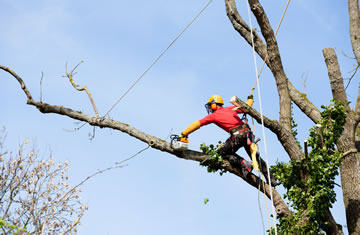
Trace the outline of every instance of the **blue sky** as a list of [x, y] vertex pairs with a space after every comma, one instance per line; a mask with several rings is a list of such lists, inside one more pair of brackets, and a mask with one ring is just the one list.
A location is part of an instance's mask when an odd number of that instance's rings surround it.
[[[62, 105], [94, 115], [89, 101], [85, 94], [75, 91], [64, 77], [66, 62], [70, 68], [83, 61], [74, 80], [80, 85], [88, 85], [101, 115], [105, 113], [202, 8], [208, 1], [173, 1], [165, 0], [143, 1], [85, 1], [53, 0], [49, 1], [1, 0], [0, 25], [2, 31], [0, 39], [0, 64], [10, 67], [23, 78], [34, 98], [39, 100], [41, 71], [44, 73], [42, 92], [43, 101], [52, 104]], [[82, 186], [82, 197], [84, 202], [89, 204], [89, 209], [83, 218], [78, 234], [174, 234], [264, 234], [258, 203], [258, 191], [232, 175], [209, 174], [198, 163], [179, 159], [160, 151], [149, 149], [130, 161], [125, 168], [113, 170], [97, 176]], [[129, 124], [147, 133], [165, 139], [170, 132], [179, 133], [190, 123], [203, 117], [206, 113], [203, 105], [212, 94], [220, 94], [227, 102], [233, 94], [245, 100], [256, 80], [252, 50], [234, 30], [226, 15], [224, 2], [216, 0], [209, 7], [110, 114], [112, 118]], [[5, 126], [8, 132], [6, 147], [13, 149], [26, 138], [34, 141], [43, 157], [53, 153], [56, 161], [69, 161], [71, 183], [76, 184], [99, 169], [108, 167], [134, 154], [147, 146], [137, 140], [116, 131], [96, 129], [96, 138], [90, 141], [88, 135], [93, 130], [88, 125], [76, 132], [66, 132], [78, 126], [72, 119], [52, 114], [43, 115], [33, 107], [25, 104], [26, 100], [17, 82], [6, 73], [0, 72], [0, 92], [2, 116], [0, 126]], [[329, 103], [331, 91], [322, 52], [325, 47], [336, 48], [344, 79], [350, 76], [355, 62], [344, 55], [352, 56], [349, 36], [347, 6], [344, 2], [319, 0], [310, 2], [299, 0], [291, 2], [278, 35], [278, 42], [286, 75], [300, 91], [306, 91], [307, 97], [317, 106]], [[265, 68], [260, 79], [262, 106], [264, 114], [269, 118], [277, 119], [279, 110], [275, 82], [269, 70]], [[216, 143], [227, 138], [227, 134], [215, 126], [205, 126], [190, 136], [190, 148], [198, 150], [201, 143]], [[273, 133], [265, 132], [270, 165], [288, 159]], [[263, 1], [272, 25], [276, 28], [287, 1]], [[295, 109], [295, 118], [299, 126], [299, 140], [305, 140], [312, 123], [303, 115]], [[341, 193], [338, 189], [338, 201], [332, 210], [339, 224], [346, 225]], [[355, 80], [347, 91], [350, 101], [356, 100], [357, 84]], [[248, 19], [245, 1], [237, 1], [238, 8], [244, 19]], [[259, 195], [266, 229], [268, 224], [263, 197]], [[259, 109], [259, 98], [256, 90], [254, 107]], [[256, 134], [262, 138], [261, 126], [255, 125]], [[203, 204], [204, 198], [209, 198], [209, 204]], [[259, 146], [263, 154], [263, 140]], [[261, 62], [258, 57], [257, 63], [260, 68]], [[247, 158], [244, 151], [238, 152]]]

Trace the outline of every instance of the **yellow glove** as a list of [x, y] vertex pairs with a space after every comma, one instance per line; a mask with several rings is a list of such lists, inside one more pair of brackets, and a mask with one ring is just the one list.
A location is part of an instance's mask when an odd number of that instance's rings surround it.
[[254, 101], [253, 100], [253, 95], [249, 95], [251, 96], [248, 96], [248, 100], [246, 102], [247, 105], [251, 107], [252, 107]]
[[200, 120], [199, 122], [198, 120], [194, 122], [187, 127], [182, 133], [182, 135], [187, 136], [193, 132], [200, 128], [201, 124], [200, 125]]

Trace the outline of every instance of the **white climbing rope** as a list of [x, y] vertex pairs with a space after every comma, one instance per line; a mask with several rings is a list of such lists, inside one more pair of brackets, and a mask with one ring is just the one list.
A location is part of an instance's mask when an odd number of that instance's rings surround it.
[[[271, 184], [270, 173], [268, 161], [268, 157], [266, 141], [266, 137], [265, 133], [263, 116], [262, 105], [260, 88], [258, 72], [257, 65], [255, 48], [253, 34], [251, 17], [250, 12], [250, 5], [248, 0], [247, 1], [247, 5], [249, 21], [251, 32], [251, 38], [253, 53], [254, 65], [255, 69], [258, 92], [259, 103], [261, 118], [262, 131], [264, 142], [264, 147], [266, 159], [268, 178], [269, 185], [270, 191], [271, 205], [272, 209], [273, 217], [275, 231], [275, 235], [277, 235], [277, 231], [276, 220], [275, 211], [273, 203], [272, 187]], [[265, 187], [264, 190], [265, 192]]]
[[[285, 14], [287, 11], [290, 1], [291, 0], [288, 0], [282, 15], [280, 21], [278, 25], [275, 33], [275, 37], [276, 37], [280, 27], [284, 18]], [[262, 64], [260, 71], [259, 70], [258, 78], [260, 78], [260, 76], [263, 70], [265, 64], [268, 57], [268, 54], [266, 54], [266, 56]], [[251, 90], [251, 95], [252, 95], [256, 86], [257, 82], [257, 80], [256, 80], [254, 85]]]
[[184, 28], [175, 38], [167, 47], [167, 48], [163, 50], [160, 54], [147, 68], [137, 79], [128, 89], [111, 107], [103, 116], [104, 117], [108, 115], [118, 104], [130, 91], [145, 75], [158, 61], [168, 50], [182, 35], [194, 22], [207, 8], [212, 2], [214, 0], [209, 0], [207, 3], [199, 12]]

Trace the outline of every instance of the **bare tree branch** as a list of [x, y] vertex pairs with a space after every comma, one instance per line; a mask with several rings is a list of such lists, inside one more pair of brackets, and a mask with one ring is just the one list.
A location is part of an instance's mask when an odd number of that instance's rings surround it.
[[324, 49], [323, 50], [323, 54], [327, 68], [331, 86], [333, 97], [334, 99], [342, 101], [342, 102], [346, 107], [349, 112], [349, 108], [347, 103], [347, 99], [344, 87], [343, 80], [335, 51], [333, 48], [326, 48]]
[[[80, 202], [78, 193], [82, 190], [74, 188], [69, 191], [67, 182], [68, 178], [66, 174], [67, 170], [67, 163], [63, 164], [59, 163], [55, 166], [53, 159], [46, 160], [38, 160], [36, 154], [33, 149], [30, 153], [25, 153], [24, 148], [28, 141], [19, 146], [19, 150], [15, 157], [11, 155], [1, 158], [0, 163], [1, 167], [0, 188], [1, 201], [0, 205], [1, 219], [12, 226], [1, 226], [4, 234], [34, 234], [47, 233], [62, 234], [62, 232], [67, 230], [71, 233], [75, 232], [78, 223], [72, 223], [76, 220], [79, 221], [83, 215], [86, 209], [86, 205]], [[61, 196], [66, 194], [66, 198]], [[27, 230], [23, 233], [22, 230]]]
[[256, 18], [266, 42], [267, 46], [267, 50], [269, 62], [269, 67], [273, 74], [275, 78], [279, 96], [280, 114], [280, 124], [284, 128], [291, 132], [291, 107], [289, 91], [287, 83], [287, 78], [284, 72], [280, 55], [276, 39], [268, 18], [262, 6], [258, 0], [249, 0], [251, 10]]
[[40, 81], [40, 102], [42, 102], [42, 85], [43, 77], [44, 75], [42, 71], [41, 75], [42, 73]]
[[[260, 3], [256, 0], [249, 1], [251, 9], [257, 20], [267, 44], [267, 53], [264, 52], [264, 47], [263, 43], [254, 46], [257, 52], [263, 59], [269, 58], [266, 62], [273, 74], [276, 80], [279, 95], [280, 111], [280, 125], [274, 125], [274, 121], [264, 118], [265, 126], [270, 129], [275, 133], [289, 155], [293, 159], [299, 159], [303, 156], [302, 152], [298, 146], [294, 137], [291, 130], [291, 104], [290, 102], [291, 98], [295, 100], [297, 105], [306, 111], [307, 115], [311, 116], [315, 119], [320, 117], [320, 113], [305, 97], [301, 96], [299, 91], [296, 90], [288, 80], [284, 72], [279, 51], [274, 33], [267, 17]], [[236, 9], [235, 2], [231, 0], [225, 0], [228, 15], [235, 28], [240, 25], [241, 32], [240, 33], [251, 46], [252, 46], [249, 31], [249, 27], [244, 25], [243, 21]], [[254, 113], [251, 108], [249, 112], [260, 124], [260, 114], [255, 112]], [[290, 94], [292, 95], [290, 99]]]
[[342, 235], [344, 234], [342, 229], [342, 225], [336, 223], [335, 219], [334, 219], [332, 214], [328, 208], [326, 211], [325, 209], [325, 213], [324, 213], [327, 218], [329, 222], [329, 225], [326, 231], [326, 234], [329, 235]]
[[[236, 7], [235, 0], [225, 0], [226, 11], [229, 19], [232, 24], [234, 28], [247, 42], [250, 46], [252, 46], [251, 33], [251, 29], [243, 19], [238, 12]], [[267, 55], [266, 46], [262, 39], [260, 37], [256, 32], [257, 31], [253, 30], [254, 43], [255, 49], [256, 51], [264, 61]]]
[[294, 87], [292, 83], [288, 80], [288, 85], [291, 99], [304, 114], [306, 114], [315, 124], [321, 117], [320, 112], [312, 102], [308, 99], [307, 100], [306, 94], [302, 93]]
[[[32, 99], [29, 91], [27, 90], [23, 81], [15, 72], [10, 73], [18, 80], [24, 92], [26, 92], [28, 97], [27, 104], [35, 106], [41, 113], [52, 113], [62, 115], [81, 121], [88, 123], [93, 126], [97, 126], [101, 128], [109, 128], [123, 132], [143, 142], [147, 143], [150, 147], [166, 152], [183, 159], [196, 161], [201, 163], [209, 157], [201, 152], [191, 150], [181, 151], [175, 151], [168, 142], [159, 138], [147, 134], [133, 127], [128, 124], [110, 119], [101, 118], [88, 115], [81, 112], [70, 109], [63, 106], [53, 105], [36, 101]], [[254, 187], [257, 188], [261, 180], [253, 174], [249, 174], [246, 179], [243, 175], [241, 170], [232, 166], [227, 160], [223, 160], [221, 167], [227, 171], [232, 173], [240, 177]], [[289, 216], [290, 212], [286, 204], [282, 199], [279, 193], [273, 187], [272, 192], [274, 201], [274, 205], [279, 216]], [[269, 186], [267, 183], [265, 187], [261, 187], [261, 191], [265, 193], [268, 198], [270, 198], [270, 191]], [[0, 66], [0, 69], [2, 69], [6, 67]]]
[[360, 65], [360, 22], [359, 9], [359, 5], [358, 0], [348, 0], [349, 21], [350, 29], [350, 35], [352, 47], [355, 57], [357, 61], [358, 65]]
[[344, 104], [345, 108], [349, 114], [350, 114], [353, 119], [353, 124], [352, 122], [354, 134], [360, 120], [360, 89], [357, 99], [355, 109], [355, 115], [349, 106], [344, 86], [343, 80], [335, 51], [334, 49], [330, 48], [325, 48], [323, 51], [324, 59], [325, 57], [325, 62], [327, 66], [329, 78], [333, 96], [334, 99], [340, 100]]
[[[360, 229], [360, 221], [358, 216], [353, 216], [359, 214], [360, 208], [358, 201], [358, 195], [360, 195], [360, 188], [353, 186], [357, 185], [360, 180], [359, 155], [360, 154], [353, 150], [356, 149], [355, 142], [355, 133], [359, 118], [359, 115], [354, 113], [349, 107], [340, 70], [335, 52], [333, 49], [325, 48], [323, 52], [328, 71], [333, 98], [342, 101], [347, 111], [348, 111], [343, 132], [337, 143], [338, 150], [346, 154], [346, 156], [342, 160], [340, 167], [341, 178], [344, 203], [346, 210], [346, 216], [349, 234], [357, 234]], [[356, 111], [359, 112], [359, 96], [356, 105]]]
[[20, 84], [22, 89], [27, 97], [28, 100], [32, 100], [32, 97], [30, 93], [26, 87], [25, 84], [21, 78], [13, 71], [9, 68], [2, 65], [0, 65], [0, 69], [1, 69], [7, 72], [13, 76], [13, 77], [17, 79], [17, 80]]
[[[252, 46], [251, 39], [251, 31], [249, 27], [246, 23], [241, 17], [237, 10], [235, 3], [235, 0], [225, 0], [226, 9], [227, 13], [229, 19], [233, 25], [234, 29], [239, 32], [242, 37], [247, 41], [250, 46]], [[298, 107], [309, 117], [316, 123], [320, 116], [320, 111], [305, 97], [307, 96], [303, 94], [294, 87], [290, 81], [287, 81], [288, 83], [289, 94], [291, 98]], [[259, 56], [263, 59], [271, 71], [272, 66], [269, 61], [268, 54], [265, 43], [261, 39], [256, 33], [254, 36], [255, 50]], [[269, 28], [270, 24], [267, 23]]]
[[358, 93], [358, 94], [356, 102], [355, 111], [354, 124], [354, 128], [356, 129], [360, 121], [360, 88], [359, 86]]
[[85, 90], [91, 102], [93, 108], [97, 117], [99, 117], [99, 115], [94, 101], [90, 92], [86, 86], [81, 87], [81, 88], [76, 84], [75, 83], [73, 79], [74, 73], [75, 71], [82, 62], [83, 64], [83, 61], [82, 61], [77, 65], [75, 66], [73, 70], [69, 73], [67, 71], [67, 64], [65, 65], [65, 69], [66, 75], [68, 78], [70, 82], [75, 89], [79, 91], [83, 91]]
[[346, 87], [345, 85], [345, 90], [348, 88], [352, 80], [357, 73], [358, 69], [359, 71], [360, 65], [359, 65], [355, 66], [355, 67], [351, 76], [349, 77], [351, 78], [347, 78], [348, 81]]

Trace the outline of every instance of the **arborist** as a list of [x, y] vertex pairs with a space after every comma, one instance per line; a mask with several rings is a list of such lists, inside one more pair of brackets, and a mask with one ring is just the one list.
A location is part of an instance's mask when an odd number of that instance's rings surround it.
[[[204, 126], [213, 123], [230, 134], [230, 136], [220, 148], [218, 148], [218, 152], [235, 167], [240, 167], [245, 177], [252, 171], [253, 165], [235, 153], [243, 146], [251, 159], [252, 148], [250, 148], [251, 144], [255, 142], [255, 138], [248, 124], [243, 121], [238, 115], [238, 114], [247, 112], [234, 106], [223, 107], [224, 103], [222, 97], [218, 95], [212, 95], [204, 106], [209, 114], [202, 119], [195, 121], [191, 124], [181, 133], [180, 138], [186, 138], [187, 140], [188, 135], [197, 130], [202, 126]], [[259, 152], [256, 150], [256, 159], [260, 164], [260, 170], [268, 182], [267, 171], [267, 166], [264, 160], [260, 156]], [[251, 94], [246, 102], [248, 106], [252, 107], [253, 101], [253, 97]], [[274, 177], [270, 173], [272, 187], [278, 185]]]

